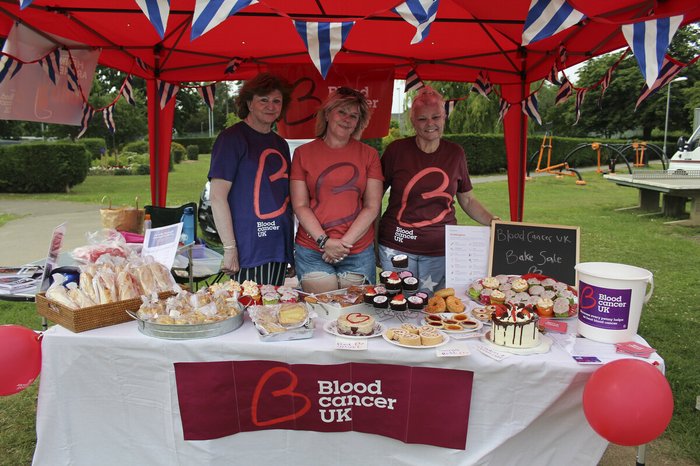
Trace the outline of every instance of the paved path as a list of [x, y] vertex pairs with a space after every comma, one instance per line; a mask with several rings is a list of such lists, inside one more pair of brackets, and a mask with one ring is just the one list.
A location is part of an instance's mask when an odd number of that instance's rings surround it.
[[64, 239], [63, 251], [68, 251], [87, 243], [85, 232], [98, 231], [101, 227], [99, 212], [100, 206], [82, 203], [58, 201], [4, 200], [0, 199], [0, 213], [18, 215], [22, 217], [9, 221], [0, 227], [0, 265], [19, 265], [47, 257], [52, 230], [63, 222], [67, 223], [67, 233]]

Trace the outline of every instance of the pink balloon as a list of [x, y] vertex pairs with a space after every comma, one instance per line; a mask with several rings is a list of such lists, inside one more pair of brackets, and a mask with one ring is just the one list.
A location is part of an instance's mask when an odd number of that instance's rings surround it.
[[615, 444], [626, 446], [636, 446], [646, 444], [661, 435], [671, 420], [674, 405], [672, 392], [668, 382], [658, 368], [644, 361], [631, 359], [621, 359], [606, 364], [593, 373], [585, 386], [583, 394], [583, 405], [584, 413], [591, 427], [602, 437]]
[[4, 396], [14, 394], [27, 388], [38, 377], [41, 367], [41, 336], [30, 329], [15, 325], [0, 325], [0, 396]]

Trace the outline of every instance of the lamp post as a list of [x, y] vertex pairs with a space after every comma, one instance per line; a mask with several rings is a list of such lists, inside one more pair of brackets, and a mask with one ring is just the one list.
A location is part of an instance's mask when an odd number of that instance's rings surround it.
[[667, 100], [666, 104], [665, 123], [664, 136], [663, 147], [663, 151], [664, 157], [667, 157], [667, 138], [669, 115], [670, 102], [671, 86], [672, 82], [679, 82], [684, 81], [688, 79], [687, 77], [677, 77], [668, 83]]

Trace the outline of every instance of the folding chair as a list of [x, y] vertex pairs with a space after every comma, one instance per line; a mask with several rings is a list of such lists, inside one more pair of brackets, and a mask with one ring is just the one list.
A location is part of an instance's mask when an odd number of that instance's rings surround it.
[[[148, 205], [144, 206], [145, 213], [150, 215], [152, 224], [152, 228], [156, 228], [179, 223], [186, 208], [191, 207], [194, 213], [194, 225], [195, 235], [198, 235], [198, 226], [197, 203], [192, 202], [176, 207], [163, 207]], [[193, 273], [193, 265], [192, 250], [193, 244], [183, 248], [188, 259], [188, 266], [184, 269], [177, 269], [186, 271], [187, 276], [183, 277], [174, 270], [171, 271], [177, 283], [188, 283], [191, 289], [195, 289], [195, 278], [198, 284], [203, 281], [206, 286], [217, 282], [223, 278], [225, 274], [222, 271], [215, 274], [202, 277], [195, 277]], [[194, 244], [199, 242], [196, 236]]]

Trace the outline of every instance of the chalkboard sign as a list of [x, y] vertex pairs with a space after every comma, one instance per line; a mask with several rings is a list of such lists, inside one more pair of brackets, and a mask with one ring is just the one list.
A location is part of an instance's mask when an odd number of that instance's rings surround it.
[[576, 279], [575, 267], [579, 259], [579, 247], [580, 231], [579, 227], [522, 223], [514, 222], [500, 222], [496, 221], [493, 226], [491, 233], [491, 251], [489, 259], [489, 267], [490, 275], [506, 274], [515, 275], [521, 275], [529, 273], [539, 273], [574, 286]]

